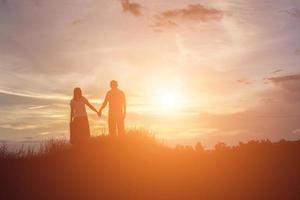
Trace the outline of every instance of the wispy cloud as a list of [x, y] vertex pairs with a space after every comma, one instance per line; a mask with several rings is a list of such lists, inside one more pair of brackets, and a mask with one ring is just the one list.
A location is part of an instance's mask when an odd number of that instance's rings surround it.
[[0, 89], [0, 93], [14, 96], [23, 97], [33, 98], [37, 99], [54, 100], [69, 100], [70, 98], [70, 97], [62, 95], [58, 96], [59, 95], [54, 96], [56, 95], [52, 95], [36, 94], [22, 93], [11, 91], [4, 90]]
[[279, 11], [287, 14], [293, 17], [295, 17], [300, 18], [300, 10], [298, 9], [292, 9], [288, 10], [283, 10]]
[[0, 128], [10, 129], [17, 130], [24, 130], [31, 129], [35, 129], [39, 127], [38, 125], [19, 125], [19, 126], [8, 124], [0, 124]]
[[27, 108], [30, 110], [34, 110], [46, 108], [50, 106], [51, 105], [43, 105], [39, 106], [33, 106]]
[[271, 74], [276, 74], [280, 72], [281, 72], [285, 71], [282, 69], [279, 69], [272, 71]]
[[212, 20], [221, 20], [223, 16], [224, 12], [221, 10], [216, 9], [207, 7], [200, 4], [191, 4], [184, 8], [166, 10], [162, 12], [161, 12], [155, 16], [155, 21], [153, 26], [155, 27], [159, 27], [172, 26], [176, 25], [178, 21], [183, 20], [188, 20], [206, 22]]
[[272, 77], [268, 78], [269, 82], [270, 80], [271, 82], [276, 84], [284, 82], [293, 81], [300, 81], [300, 74], [296, 74], [294, 75], [280, 76], [276, 77]]
[[167, 19], [161, 18], [158, 16], [155, 21], [152, 25], [149, 26], [155, 29], [156, 30], [160, 30], [155, 28], [170, 27], [174, 27], [178, 25], [176, 23], [172, 21]]
[[127, 13], [129, 13], [135, 16], [138, 16], [142, 15], [141, 10], [142, 6], [140, 4], [131, 2], [128, 0], [121, 0], [122, 7], [124, 12]]
[[247, 79], [238, 79], [237, 81], [238, 83], [248, 85], [252, 83]]
[[73, 20], [72, 25], [77, 25], [82, 23], [86, 21], [86, 19], [75, 19], [77, 20]]

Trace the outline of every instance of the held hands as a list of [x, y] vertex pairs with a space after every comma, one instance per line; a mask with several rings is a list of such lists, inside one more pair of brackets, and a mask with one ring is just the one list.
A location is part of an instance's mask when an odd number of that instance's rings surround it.
[[98, 111], [97, 114], [99, 118], [101, 117], [102, 113], [102, 111]]
[[[97, 114], [99, 118], [102, 116], [102, 111], [98, 111]], [[127, 118], [126, 117], [126, 113], [123, 113], [123, 119]]]

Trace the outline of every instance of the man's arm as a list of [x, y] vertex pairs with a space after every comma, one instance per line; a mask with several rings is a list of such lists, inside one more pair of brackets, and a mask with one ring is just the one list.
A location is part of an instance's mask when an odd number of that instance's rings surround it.
[[108, 94], [107, 92], [104, 102], [102, 104], [101, 108], [99, 110], [98, 115], [101, 116], [102, 112], [102, 111], [106, 106], [108, 102]]
[[126, 111], [127, 113], [126, 109], [127, 105], [126, 107], [126, 98], [124, 92], [123, 95], [123, 116], [125, 120], [126, 116]]

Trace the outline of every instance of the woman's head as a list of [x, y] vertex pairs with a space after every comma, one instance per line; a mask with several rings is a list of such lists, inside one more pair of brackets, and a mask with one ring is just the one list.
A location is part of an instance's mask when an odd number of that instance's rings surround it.
[[73, 96], [73, 100], [78, 100], [82, 97], [82, 93], [81, 88], [77, 87], [75, 89], [74, 87]]

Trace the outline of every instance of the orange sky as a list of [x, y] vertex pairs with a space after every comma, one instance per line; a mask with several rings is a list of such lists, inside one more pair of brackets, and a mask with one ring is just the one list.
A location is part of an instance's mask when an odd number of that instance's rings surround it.
[[[300, 86], [299, 47], [300, 31], [300, 3], [296, 0], [244, 1], [232, 0], [226, 1], [216, 0], [204, 1], [197, 0], [148, 1], [144, 0], [128, 1], [124, 0], [104, 1], [93, 0], [55, 1], [36, 0], [32, 1], [22, 1], [13, 0], [0, 2], [0, 122], [1, 140], [24, 141], [33, 141], [55, 137], [68, 137], [69, 102], [74, 86], [80, 86], [88, 99], [98, 107], [105, 95], [111, 79], [119, 80], [120, 88], [127, 94], [128, 108], [127, 127], [142, 127], [148, 129], [160, 138], [171, 143], [194, 143], [199, 140], [209, 147], [219, 140], [233, 144], [241, 140], [269, 138], [275, 140], [281, 138], [296, 139], [300, 137], [299, 115]], [[95, 135], [101, 133], [101, 129], [106, 127], [106, 117], [99, 119], [91, 113], [91, 126]]]

